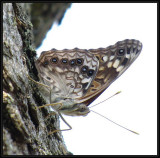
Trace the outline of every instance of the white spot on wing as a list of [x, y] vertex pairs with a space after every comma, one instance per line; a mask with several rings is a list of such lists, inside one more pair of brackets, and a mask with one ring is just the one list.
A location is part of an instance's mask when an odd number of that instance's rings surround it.
[[63, 70], [61, 68], [57, 67], [55, 67], [55, 70], [58, 72], [63, 72]]
[[110, 62], [107, 64], [107, 65], [109, 69], [112, 65], [112, 62]]
[[110, 56], [110, 60], [114, 59], [115, 56]]
[[76, 71], [79, 75], [80, 72], [79, 67], [76, 67], [75, 69], [75, 73]]
[[81, 82], [83, 83], [90, 82], [90, 78], [84, 78]]
[[116, 59], [113, 65], [114, 68], [117, 68], [119, 66], [120, 60]]
[[108, 59], [108, 56], [105, 56], [102, 58], [105, 63]]
[[83, 75], [81, 74], [80, 73], [79, 78], [83, 79]]
[[121, 65], [122, 66], [120, 66], [115, 70], [118, 72], [119, 72], [125, 67]]
[[130, 59], [128, 58], [130, 58], [130, 54], [126, 54], [126, 58]]

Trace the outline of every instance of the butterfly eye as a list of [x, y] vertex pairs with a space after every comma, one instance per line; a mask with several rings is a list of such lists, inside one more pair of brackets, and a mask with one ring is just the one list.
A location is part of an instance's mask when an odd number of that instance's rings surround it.
[[58, 62], [58, 58], [52, 58], [51, 61], [52, 63], [56, 64]]
[[81, 69], [81, 71], [82, 73], [86, 73], [88, 71], [88, 67], [87, 66], [83, 66]]
[[118, 55], [124, 55], [125, 54], [125, 50], [123, 49], [119, 49], [118, 51]]
[[94, 70], [93, 69], [89, 69], [87, 74], [89, 77], [93, 75], [94, 74]]
[[47, 66], [49, 63], [48, 61], [44, 61], [43, 64], [43, 66]]
[[83, 107], [78, 111], [83, 112], [85, 111], [85, 108]]
[[75, 66], [76, 62], [75, 59], [71, 59], [73, 60], [70, 60], [69, 64], [72, 66]]
[[67, 64], [68, 62], [68, 60], [67, 59], [63, 59], [60, 61], [64, 64]]
[[83, 60], [84, 59], [80, 58], [76, 60], [76, 64], [78, 65], [82, 65], [83, 64]]

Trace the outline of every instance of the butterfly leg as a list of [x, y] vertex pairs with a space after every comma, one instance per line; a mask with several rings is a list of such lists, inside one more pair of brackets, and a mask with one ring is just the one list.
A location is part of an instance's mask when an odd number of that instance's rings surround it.
[[52, 104], [47, 104], [40, 106], [37, 107], [37, 110], [44, 107], [48, 106], [52, 106], [59, 105], [60, 104], [60, 108], [57, 109], [60, 109], [62, 105], [62, 103], [51, 103]]
[[[63, 117], [59, 111], [57, 110], [58, 114], [65, 123], [69, 128], [67, 129], [63, 129], [61, 130], [59, 129], [49, 132], [48, 136], [49, 135], [50, 135], [56, 132], [63, 131], [71, 130], [72, 128]], [[63, 104], [61, 103], [54, 103], [50, 104], [46, 104], [42, 106], [37, 107], [37, 110], [44, 107], [48, 106], [52, 106], [60, 104], [60, 107], [58, 109], [60, 109]], [[46, 118], [45, 118], [46, 120], [49, 116], [57, 114], [55, 113], [57, 112], [53, 112], [49, 114], [48, 114]]]
[[[37, 110], [44, 107], [49, 106], [54, 106], [60, 104], [60, 107], [56, 110], [57, 112], [60, 108], [61, 110], [61, 108], [63, 104], [61, 103], [53, 103], [51, 104], [47, 104], [37, 107], [36, 110]], [[49, 116], [54, 115], [57, 113], [54, 111], [52, 112], [51, 113], [47, 115], [46, 119], [48, 119]]]
[[72, 128], [63, 117], [59, 111], [58, 113], [61, 118], [69, 128], [68, 129], [64, 129], [60, 130], [61, 129], [58, 130], [56, 130], [49, 132], [48, 136], [49, 135], [50, 135], [56, 132], [63, 131], [71, 130]]
[[[63, 129], [61, 130], [59, 129], [49, 132], [48, 136], [49, 135], [50, 135], [56, 132], [63, 131], [71, 130], [72, 128], [63, 117], [59, 111], [57, 109], [58, 112], [58, 114], [60, 117], [69, 128], [67, 129]], [[62, 105], [63, 104], [61, 103], [54, 103], [52, 104], [46, 104], [42, 106], [38, 107], [37, 108], [37, 109], [42, 108], [48, 106], [52, 106], [56, 105], [61, 104], [61, 105], [58, 109], [60, 109]], [[46, 118], [47, 118], [52, 115], [55, 115], [56, 113], [57, 112], [53, 112], [49, 114]]]
[[55, 115], [58, 114], [54, 111], [52, 112], [45, 117], [45, 119], [48, 119], [51, 115]]
[[36, 81], [33, 79], [28, 75], [27, 75], [29, 80], [31, 80], [33, 82], [42, 86], [44, 86], [50, 89], [50, 87], [46, 85]]

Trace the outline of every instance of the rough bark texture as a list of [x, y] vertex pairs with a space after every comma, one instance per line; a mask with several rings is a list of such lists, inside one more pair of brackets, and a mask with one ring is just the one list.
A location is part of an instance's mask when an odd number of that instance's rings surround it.
[[[46, 107], [36, 111], [36, 107], [42, 105], [46, 103], [45, 99], [38, 90], [38, 86], [29, 80], [27, 75], [30, 75], [33, 79], [38, 80], [37, 75], [37, 71], [34, 64], [35, 59], [36, 55], [35, 49], [33, 43], [33, 26], [30, 21], [32, 4], [26, 3], [3, 3], [3, 105], [2, 110], [3, 116], [3, 155], [67, 155], [71, 153], [67, 151], [62, 135], [60, 132], [49, 135], [48, 136], [48, 132], [59, 128], [59, 119], [57, 115], [53, 115], [47, 119], [44, 118], [49, 114], [49, 109]], [[59, 14], [60, 6], [62, 6], [63, 14], [66, 7], [65, 3], [63, 7], [62, 3], [57, 10], [56, 8], [55, 15], [52, 21], [56, 20], [60, 21], [63, 16], [62, 11]], [[49, 27], [49, 25], [45, 29], [44, 33]], [[36, 35], [35, 39], [40, 37]], [[42, 28], [38, 29], [42, 32]], [[44, 36], [40, 38], [42, 39]], [[39, 43], [35, 45], [39, 45]]]

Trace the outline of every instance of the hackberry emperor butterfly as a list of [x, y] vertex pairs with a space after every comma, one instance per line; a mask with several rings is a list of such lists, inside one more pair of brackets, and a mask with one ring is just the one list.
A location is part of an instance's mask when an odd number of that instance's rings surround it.
[[[42, 52], [40, 56], [36, 62], [36, 67], [38, 71], [41, 85], [43, 84], [43, 94], [50, 100], [49, 105], [52, 105], [53, 109], [57, 112], [66, 123], [64, 119], [61, 114], [64, 114], [72, 116], [83, 116], [87, 115], [90, 111], [88, 107], [91, 102], [92, 102], [115, 80], [133, 63], [140, 53], [142, 49], [142, 44], [140, 41], [132, 39], [125, 39], [127, 40], [120, 41], [113, 45], [106, 48], [92, 49], [87, 50], [85, 49], [80, 49], [76, 48], [71, 50], [66, 49], [60, 50], [53, 49], [49, 51]], [[71, 130], [71, 125], [67, 124], [70, 128]], [[48, 105], [43, 105], [43, 107]]]

